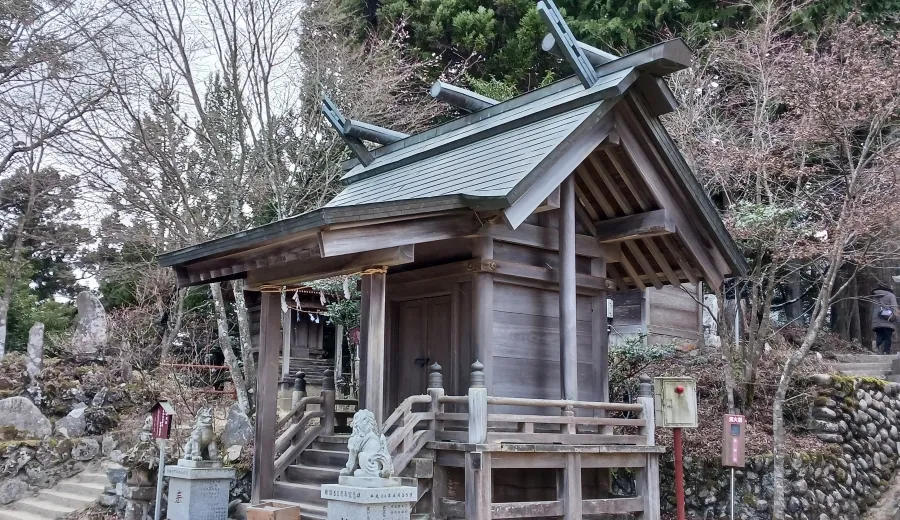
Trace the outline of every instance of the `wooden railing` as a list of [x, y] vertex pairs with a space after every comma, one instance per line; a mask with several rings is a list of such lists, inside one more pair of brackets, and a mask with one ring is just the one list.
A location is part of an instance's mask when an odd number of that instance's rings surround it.
[[[275, 442], [275, 479], [279, 478], [284, 472], [299, 456], [306, 449], [321, 435], [330, 435], [334, 434], [335, 416], [335, 392], [334, 373], [330, 369], [325, 372], [321, 395], [315, 397], [306, 395], [306, 383], [304, 374], [298, 373], [295, 383], [292, 399], [292, 407], [289, 413], [276, 423], [276, 431], [280, 431], [286, 424], [291, 423], [278, 437]], [[306, 410], [311, 405], [318, 405], [319, 410]]]

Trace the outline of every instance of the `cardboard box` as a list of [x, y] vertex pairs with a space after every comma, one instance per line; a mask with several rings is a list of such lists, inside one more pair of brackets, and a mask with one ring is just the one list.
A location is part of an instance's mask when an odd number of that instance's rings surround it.
[[300, 507], [289, 503], [273, 501], [266, 501], [254, 506], [250, 506], [247, 510], [247, 520], [300, 520]]

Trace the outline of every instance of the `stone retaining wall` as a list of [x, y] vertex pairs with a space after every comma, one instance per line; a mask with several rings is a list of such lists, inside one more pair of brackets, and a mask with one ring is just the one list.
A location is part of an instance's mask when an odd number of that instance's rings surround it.
[[[796, 520], [856, 520], [866, 510], [875, 504], [886, 490], [900, 459], [900, 385], [872, 378], [852, 378], [841, 376], [817, 375], [810, 378], [810, 389], [815, 395], [807, 426], [813, 434], [828, 444], [824, 453], [814, 454], [792, 453], [786, 464], [786, 477], [789, 483], [786, 497], [789, 518]], [[685, 464], [687, 518], [716, 519], [729, 518], [730, 470], [722, 468], [719, 459], [702, 461], [686, 457]], [[771, 516], [773, 458], [769, 455], [751, 457], [745, 469], [736, 471], [735, 518], [750, 520], [768, 520]], [[662, 497], [671, 497], [670, 503], [662, 505], [665, 511], [674, 511], [674, 482], [673, 467], [670, 459], [661, 461]]]

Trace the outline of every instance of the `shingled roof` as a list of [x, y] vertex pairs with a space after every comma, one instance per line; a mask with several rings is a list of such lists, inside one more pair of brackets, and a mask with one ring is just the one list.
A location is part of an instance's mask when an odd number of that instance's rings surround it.
[[[725, 275], [744, 272], [746, 264], [715, 210], [657, 117], [675, 108], [674, 98], [660, 77], [690, 65], [690, 50], [679, 40], [672, 40], [595, 67], [596, 83], [586, 88], [577, 77], [568, 78], [431, 129], [370, 150], [368, 165], [352, 159], [345, 163], [344, 190], [321, 209], [160, 256], [160, 264], [181, 269], [220, 256], [275, 247], [291, 236], [307, 236], [336, 225], [365, 224], [372, 221], [460, 209], [499, 213], [510, 229], [518, 228], [570, 173], [576, 173], [577, 215], [583, 232], [599, 237], [623, 218], [640, 213], [674, 219], [667, 235], [621, 240], [621, 261], [609, 270], [620, 288], [706, 280], [717, 286]], [[236, 277], [254, 266], [220, 268], [181, 284], [186, 285]], [[282, 260], [288, 261], [303, 257], [292, 253]], [[314, 250], [302, 254], [327, 256]]]

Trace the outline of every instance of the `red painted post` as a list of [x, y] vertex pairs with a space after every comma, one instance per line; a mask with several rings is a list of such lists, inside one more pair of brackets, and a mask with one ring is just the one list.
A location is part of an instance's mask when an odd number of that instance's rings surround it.
[[673, 428], [674, 440], [674, 454], [675, 476], [675, 490], [676, 494], [677, 520], [685, 520], [685, 504], [682, 445], [683, 447], [682, 428]]

